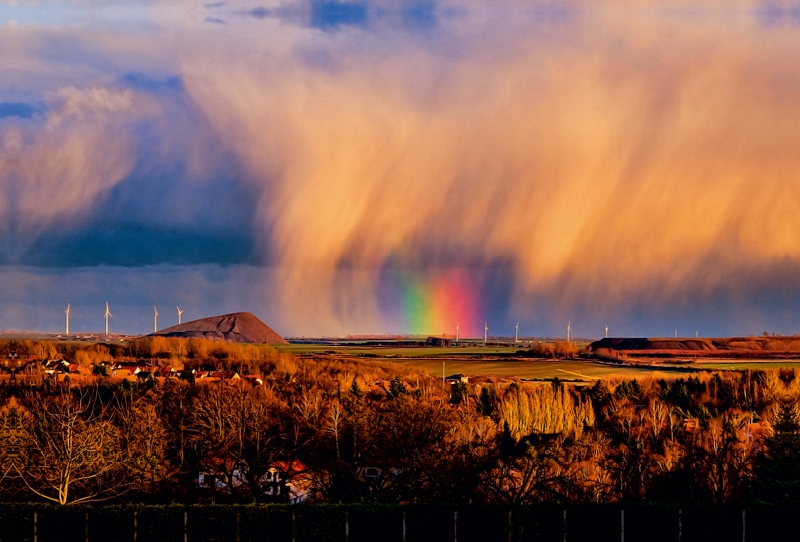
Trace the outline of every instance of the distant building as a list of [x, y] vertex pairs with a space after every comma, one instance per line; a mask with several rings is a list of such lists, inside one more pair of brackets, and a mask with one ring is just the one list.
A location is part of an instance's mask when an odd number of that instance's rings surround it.
[[426, 346], [441, 347], [448, 347], [452, 346], [452, 339], [440, 337], [431, 336], [426, 339]]

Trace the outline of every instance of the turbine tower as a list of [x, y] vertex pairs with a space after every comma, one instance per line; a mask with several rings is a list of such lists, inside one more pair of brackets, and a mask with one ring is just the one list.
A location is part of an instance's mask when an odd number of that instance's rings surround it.
[[488, 327], [485, 321], [484, 328], [484, 346], [488, 345], [487, 344], [487, 335]]
[[154, 306], [154, 333], [158, 332], [157, 331], [157, 320], [158, 314], [156, 306]]
[[608, 327], [609, 326], [605, 325], [605, 333], [604, 337], [607, 338], [608, 338]]
[[108, 302], [106, 302], [106, 308], [104, 316], [105, 320], [105, 334], [108, 335], [109, 333], [108, 325], [108, 321], [109, 317], [113, 317], [114, 316], [110, 313], [109, 308]]
[[461, 324], [457, 323], [456, 330], [456, 343], [460, 342], [459, 341], [459, 329], [460, 325]]
[[182, 324], [181, 323], [181, 317], [184, 311], [180, 309], [180, 308], [176, 306], [176, 308], [178, 316], [178, 325]]
[[519, 328], [519, 324], [517, 321], [515, 328], [515, 343], [518, 343], [519, 341], [518, 336]]
[[571, 325], [571, 321], [568, 322], [567, 331], [567, 342], [570, 342]]
[[70, 305], [68, 302], [68, 306], [65, 312], [66, 316], [66, 322], [65, 335], [69, 336], [69, 325], [70, 309]]
[[674, 337], [677, 338], [678, 336], [678, 332], [676, 328]]

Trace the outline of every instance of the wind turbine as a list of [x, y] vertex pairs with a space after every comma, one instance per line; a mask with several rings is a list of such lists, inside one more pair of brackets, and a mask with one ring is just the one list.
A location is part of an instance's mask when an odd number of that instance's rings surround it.
[[184, 311], [180, 309], [180, 308], [176, 306], [176, 308], [178, 316], [178, 325], [182, 324], [181, 323], [181, 317]]
[[605, 338], [608, 338], [608, 327], [609, 326], [605, 325]]
[[66, 316], [66, 324], [65, 335], [69, 336], [69, 325], [70, 309], [70, 305], [68, 302], [68, 306], [65, 312]]
[[487, 335], [488, 327], [485, 321], [484, 330], [484, 346], [488, 345], [487, 344]]
[[154, 306], [154, 333], [158, 332], [157, 331], [157, 320], [158, 314], [156, 306]]
[[517, 321], [515, 328], [515, 343], [518, 343], [519, 341], [518, 336], [519, 328], [519, 324]]
[[108, 335], [109, 333], [108, 325], [108, 321], [109, 317], [113, 317], [114, 316], [110, 313], [109, 308], [108, 302], [106, 302], [106, 308], [104, 316], [105, 320], [105, 334]]
[[677, 338], [678, 336], [678, 332], [676, 328], [674, 337]]
[[697, 332], [696, 330], [696, 338], [698, 338], [699, 334], [698, 330]]
[[567, 342], [570, 342], [571, 325], [571, 321], [568, 322], [567, 331]]
[[459, 341], [459, 328], [460, 324], [458, 323], [457, 322], [456, 331], [456, 343], [460, 342]]

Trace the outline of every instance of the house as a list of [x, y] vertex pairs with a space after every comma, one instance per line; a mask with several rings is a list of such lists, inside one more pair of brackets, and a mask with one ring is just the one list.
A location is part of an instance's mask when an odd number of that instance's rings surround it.
[[304, 464], [299, 461], [280, 461], [272, 463], [259, 481], [262, 495], [266, 500], [277, 502], [287, 502], [293, 504], [297, 504], [307, 501], [312, 492], [312, 479]]
[[230, 371], [209, 371], [200, 374], [198, 378], [205, 384], [224, 382], [230, 384], [234, 384], [241, 381], [241, 377], [238, 373]]
[[245, 375], [244, 377], [244, 381], [249, 383], [254, 386], [260, 386], [264, 384], [264, 381], [260, 378], [254, 375]]
[[151, 373], [151, 374], [158, 370], [154, 364], [139, 360], [141, 361], [125, 361], [117, 362], [112, 368], [111, 374], [115, 376], [124, 377], [137, 375], [142, 372]]
[[202, 470], [198, 473], [197, 482], [197, 487], [202, 489], [213, 490], [217, 493], [221, 493], [225, 494], [230, 493], [230, 486], [236, 488], [244, 484], [244, 478], [242, 474], [238, 469], [234, 468], [234, 462], [230, 456], [210, 453], [200, 461], [200, 467]]
[[437, 347], [448, 347], [452, 346], [452, 339], [442, 337], [438, 337], [430, 336], [432, 337], [427, 337], [426, 342], [426, 346]]
[[238, 380], [241, 378], [238, 373], [231, 371], [212, 371], [206, 374], [210, 378], [216, 378], [220, 380], [228, 380], [226, 381]]
[[45, 373], [49, 374], [62, 373], [68, 373], [70, 364], [64, 360], [49, 360], [45, 362], [44, 361], [43, 366]]
[[[280, 461], [272, 463], [267, 470], [258, 480], [258, 489], [262, 499], [267, 501], [297, 504], [304, 502], [312, 495], [312, 479], [306, 467], [301, 461], [293, 461]], [[196, 485], [199, 489], [210, 490], [218, 494], [229, 494], [232, 488], [238, 488], [247, 484], [247, 479], [244, 473], [234, 465], [232, 457], [210, 454], [201, 461], [202, 470], [198, 473]]]
[[465, 375], [461, 374], [455, 374], [446, 377], [444, 382], [451, 384], [451, 385], [457, 382], [465, 383], [465, 384], [469, 383], [469, 377]]
[[402, 468], [386, 466], [369, 465], [356, 468], [355, 473], [356, 477], [367, 485], [374, 488], [382, 487], [386, 487], [393, 484], [404, 472]]
[[391, 381], [383, 379], [385, 380], [379, 380], [375, 381], [373, 385], [368, 387], [370, 391], [382, 390], [386, 392], [390, 391], [391, 385]]

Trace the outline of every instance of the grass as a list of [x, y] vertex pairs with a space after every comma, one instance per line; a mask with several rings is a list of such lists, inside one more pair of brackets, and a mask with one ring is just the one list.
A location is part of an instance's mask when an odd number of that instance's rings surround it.
[[515, 354], [519, 348], [515, 347], [490, 347], [476, 346], [454, 347], [410, 347], [380, 346], [342, 346], [307, 344], [282, 344], [273, 346], [280, 352], [299, 354], [323, 354], [327, 352], [335, 352], [340, 355], [387, 358], [427, 358], [472, 356], [470, 357], [493, 356], [510, 356]]
[[341, 346], [310, 344], [289, 344], [285, 345], [274, 345], [279, 351], [296, 354], [317, 354], [334, 353], [338, 356], [366, 357], [417, 367], [433, 375], [441, 376], [444, 361], [446, 375], [460, 373], [477, 376], [517, 377], [523, 379], [543, 379], [582, 380], [589, 382], [602, 378], [633, 378], [646, 376], [669, 379], [701, 371], [712, 371], [790, 368], [800, 369], [800, 361], [777, 360], [771, 361], [726, 360], [706, 361], [679, 366], [645, 366], [615, 365], [586, 360], [557, 360], [521, 359], [513, 357], [521, 347], [485, 347], [473, 344], [457, 347]]
[[[584, 380], [591, 381], [601, 378], [623, 377], [628, 378], [663, 375], [677, 377], [692, 370], [683, 368], [656, 368], [625, 366], [613, 366], [590, 361], [550, 361], [528, 360], [492, 360], [488, 361], [468, 360], [451, 360], [445, 360], [445, 371], [447, 375], [458, 373], [473, 375], [487, 375], [510, 377], [517, 377], [523, 379], [551, 379], [557, 377], [563, 380]], [[442, 372], [442, 360], [418, 359], [414, 360], [399, 360], [395, 362], [420, 368], [431, 374], [439, 376]]]
[[692, 364], [693, 367], [710, 370], [760, 370], [788, 368], [800, 369], [800, 361], [774, 360], [746, 361], [736, 360], [721, 360], [717, 361], [706, 361]]

